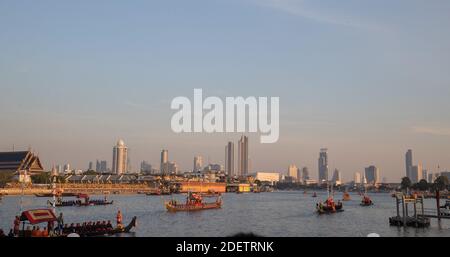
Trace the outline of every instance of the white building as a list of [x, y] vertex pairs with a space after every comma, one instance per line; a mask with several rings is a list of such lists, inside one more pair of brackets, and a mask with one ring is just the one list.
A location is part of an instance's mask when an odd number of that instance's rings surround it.
[[280, 180], [280, 173], [276, 172], [256, 172], [255, 176], [255, 180], [258, 180], [262, 182], [270, 182], [272, 183], [281, 181]]
[[294, 179], [294, 180], [298, 180], [298, 172], [299, 170], [296, 165], [292, 164], [291, 164], [288, 169], [288, 176]]
[[412, 183], [416, 183], [420, 181], [423, 177], [423, 171], [422, 166], [420, 163], [416, 166], [412, 166], [411, 171], [411, 181]]
[[357, 172], [355, 172], [354, 175], [354, 183], [357, 184], [361, 184], [362, 180], [361, 179], [361, 173]]
[[128, 169], [128, 149], [125, 145], [123, 140], [119, 139], [117, 143], [113, 148], [113, 154], [112, 173], [113, 173], [120, 175], [124, 173], [127, 173]]

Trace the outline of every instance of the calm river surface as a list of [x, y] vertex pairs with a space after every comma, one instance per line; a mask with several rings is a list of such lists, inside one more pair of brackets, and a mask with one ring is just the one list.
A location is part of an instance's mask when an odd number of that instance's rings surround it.
[[[66, 223], [81, 222], [92, 220], [110, 220], [115, 222], [115, 216], [118, 209], [123, 212], [124, 224], [128, 224], [133, 216], [137, 216], [138, 225], [129, 236], [181, 236], [203, 236], [207, 237], [230, 236], [239, 232], [251, 232], [263, 236], [285, 237], [298, 236], [365, 236], [370, 233], [377, 233], [383, 236], [450, 236], [450, 220], [442, 220], [440, 224], [433, 218], [430, 227], [425, 229], [389, 227], [388, 217], [395, 215], [395, 200], [387, 193], [369, 194], [376, 205], [362, 208], [359, 204], [361, 197], [355, 194], [351, 194], [352, 200], [344, 203], [344, 212], [328, 215], [318, 215], [314, 212], [316, 201], [325, 200], [327, 192], [319, 192], [317, 198], [312, 198], [310, 193], [304, 195], [302, 191], [279, 191], [271, 193], [223, 194], [224, 204], [222, 209], [201, 211], [189, 213], [185, 212], [169, 213], [164, 209], [162, 196], [131, 195], [111, 195], [107, 198], [114, 200], [114, 204], [106, 206], [76, 207], [69, 207], [57, 208], [57, 212], [63, 211]], [[20, 212], [20, 196], [5, 196], [0, 202], [0, 227], [7, 233], [12, 226], [14, 216]], [[23, 210], [46, 207], [46, 203], [49, 198], [42, 198], [31, 196], [23, 196]], [[425, 201], [427, 207], [433, 207], [436, 202], [432, 198]], [[173, 198], [183, 202], [183, 195], [176, 195]], [[343, 193], [337, 193], [335, 199], [340, 199]], [[91, 196], [93, 200], [104, 196]], [[164, 196], [168, 200], [171, 196]]]

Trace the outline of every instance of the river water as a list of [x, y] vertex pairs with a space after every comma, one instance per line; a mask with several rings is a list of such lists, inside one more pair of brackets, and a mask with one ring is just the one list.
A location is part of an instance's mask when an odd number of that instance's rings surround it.
[[[311, 197], [311, 193], [305, 194], [300, 191], [280, 191], [271, 193], [256, 193], [240, 194], [229, 193], [223, 195], [224, 204], [222, 209], [193, 212], [168, 213], [163, 206], [163, 197], [159, 196], [135, 195], [111, 195], [107, 197], [114, 201], [114, 205], [81, 207], [67, 207], [57, 208], [57, 212], [63, 211], [66, 223], [102, 220], [108, 220], [115, 221], [115, 215], [119, 209], [122, 211], [124, 224], [128, 224], [133, 216], [137, 216], [137, 226], [129, 236], [143, 236], [147, 237], [160, 236], [180, 237], [199, 236], [209, 237], [228, 236], [241, 232], [252, 232], [260, 236], [289, 237], [317, 236], [321, 237], [334, 236], [366, 236], [370, 233], [376, 233], [382, 236], [396, 237], [401, 236], [450, 236], [450, 220], [442, 220], [439, 225], [438, 220], [432, 219], [430, 228], [399, 228], [389, 226], [388, 218], [396, 214], [395, 199], [386, 193], [368, 194], [374, 202], [373, 206], [362, 208], [359, 204], [361, 197], [351, 193], [352, 200], [344, 202], [344, 212], [328, 215], [316, 215], [315, 210], [315, 205], [317, 201], [326, 199], [326, 192], [318, 192], [318, 198]], [[5, 196], [0, 203], [0, 227], [7, 233], [12, 226], [14, 216], [20, 212], [21, 196]], [[49, 198], [42, 198], [31, 196], [24, 196], [22, 202], [23, 210], [46, 207], [46, 203]], [[435, 206], [435, 199], [426, 199], [425, 207], [431, 208]], [[174, 200], [183, 201], [183, 195], [175, 195]], [[91, 196], [93, 200], [104, 196]], [[341, 193], [338, 193], [335, 199], [341, 198]], [[172, 196], [165, 196], [166, 201]]]

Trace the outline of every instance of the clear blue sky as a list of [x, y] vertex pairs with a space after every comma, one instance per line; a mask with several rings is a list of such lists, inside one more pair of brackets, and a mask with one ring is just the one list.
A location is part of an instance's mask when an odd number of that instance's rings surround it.
[[0, 150], [21, 149], [30, 146], [37, 151], [47, 166], [68, 162], [76, 167], [85, 169], [89, 160], [106, 159], [111, 166], [112, 146], [122, 137], [130, 148], [133, 167], [137, 168], [140, 160], [147, 160], [157, 167], [161, 148], [169, 149], [169, 158], [178, 162], [182, 169], [191, 169], [193, 156], [199, 154], [212, 161], [223, 163], [226, 140], [238, 140], [238, 134], [178, 135], [170, 130], [170, 100], [177, 96], [192, 96], [194, 88], [203, 88], [205, 96], [280, 96], [280, 139], [277, 144], [259, 145], [259, 135], [250, 135], [250, 153], [254, 170], [275, 170], [285, 172], [290, 163], [309, 167], [313, 176], [317, 177], [317, 160], [320, 147], [329, 147], [330, 168], [340, 168], [346, 181], [352, 179], [354, 172], [374, 163], [381, 169], [382, 176], [394, 182], [404, 175], [404, 153], [409, 148], [414, 149], [414, 163], [422, 161], [425, 167], [434, 171], [437, 165], [450, 170], [450, 5], [447, 0], [308, 1], [264, 0], [145, 1], [44, 1], [0, 0]]

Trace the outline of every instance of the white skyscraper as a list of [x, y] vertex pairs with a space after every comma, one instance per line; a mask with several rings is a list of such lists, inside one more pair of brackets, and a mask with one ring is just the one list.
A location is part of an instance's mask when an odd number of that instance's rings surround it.
[[357, 172], [355, 172], [354, 177], [354, 183], [357, 184], [361, 184], [362, 180], [361, 179], [361, 173]]
[[128, 171], [128, 149], [125, 145], [123, 140], [119, 139], [117, 143], [113, 148], [113, 154], [112, 173], [119, 175], [125, 173]]

